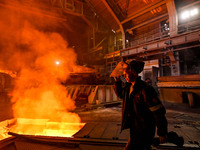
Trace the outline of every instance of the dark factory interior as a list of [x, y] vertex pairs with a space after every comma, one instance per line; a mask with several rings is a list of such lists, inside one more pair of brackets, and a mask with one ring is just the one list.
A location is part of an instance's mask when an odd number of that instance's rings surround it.
[[[150, 146], [153, 150], [166, 149], [178, 150], [187, 149], [200, 149], [200, 29], [200, 0], [194, 0], [0, 0], [0, 111], [0, 150], [50, 150], [57, 149], [62, 150], [67, 149], [72, 150], [124, 150], [130, 135], [130, 129], [121, 131], [121, 123], [125, 100], [117, 95], [115, 87], [118, 82], [113, 74], [117, 72], [121, 82], [127, 82], [124, 74], [117, 69], [121, 63], [130, 65], [134, 61], [144, 62], [143, 72], [137, 72], [146, 85], [153, 88], [166, 111], [165, 115], [168, 122], [168, 132], [173, 131], [183, 138], [184, 142], [181, 146], [173, 140]], [[160, 136], [156, 132], [155, 139]]]

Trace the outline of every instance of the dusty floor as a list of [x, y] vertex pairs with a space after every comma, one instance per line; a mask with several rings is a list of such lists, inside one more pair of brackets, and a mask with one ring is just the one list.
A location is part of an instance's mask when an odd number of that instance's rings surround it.
[[[168, 122], [168, 130], [170, 131], [174, 131], [178, 133], [178, 135], [183, 137], [185, 141], [185, 146], [200, 148], [200, 108], [190, 108], [188, 105], [184, 104], [164, 103], [163, 103], [165, 107], [167, 112], [166, 115]], [[110, 107], [111, 108], [100, 107], [94, 110], [78, 112], [82, 120], [82, 122], [92, 123], [97, 122], [111, 123], [116, 124], [120, 124], [121, 118], [121, 106], [119, 105], [120, 106]]]

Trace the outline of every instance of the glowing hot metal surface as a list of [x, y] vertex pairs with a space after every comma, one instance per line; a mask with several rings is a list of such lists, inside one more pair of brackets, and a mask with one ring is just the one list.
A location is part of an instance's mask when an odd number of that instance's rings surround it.
[[10, 128], [10, 132], [17, 133], [17, 134], [30, 135], [48, 136], [61, 137], [73, 137], [73, 135], [79, 131], [85, 124], [86, 123], [77, 123], [59, 122], [50, 121], [47, 119], [33, 119], [17, 118], [16, 121], [15, 125], [14, 125]]

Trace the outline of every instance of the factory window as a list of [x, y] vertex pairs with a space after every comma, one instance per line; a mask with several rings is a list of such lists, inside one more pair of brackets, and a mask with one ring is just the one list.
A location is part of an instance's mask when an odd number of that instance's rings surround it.
[[171, 67], [170, 58], [167, 56], [165, 56], [165, 57], [159, 60], [160, 74], [162, 76], [171, 76]]
[[171, 66], [163, 66], [163, 76], [171, 76]]
[[180, 58], [179, 56], [180, 62], [180, 74], [183, 75], [200, 74], [200, 49], [198, 46], [197, 48], [189, 49], [182, 51], [179, 52]]
[[177, 8], [178, 18], [178, 33], [182, 33], [194, 30], [199, 29], [200, 11], [200, 4], [195, 1], [189, 1], [187, 0], [183, 2], [182, 0], [176, 0], [175, 3]]

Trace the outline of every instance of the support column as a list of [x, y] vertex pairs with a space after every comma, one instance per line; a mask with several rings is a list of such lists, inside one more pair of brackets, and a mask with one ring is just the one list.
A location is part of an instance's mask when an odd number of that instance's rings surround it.
[[[125, 48], [125, 40], [126, 42], [125, 37], [125, 33], [123, 27], [121, 27], [122, 37], [122, 45], [124, 50]], [[121, 24], [121, 26], [122, 26], [122, 25]]]
[[180, 74], [180, 70], [179, 57], [178, 52], [174, 52], [170, 51], [168, 53], [170, 59], [171, 65], [171, 75], [174, 76], [179, 76]]
[[107, 8], [108, 10], [111, 14], [115, 20], [118, 24], [120, 28], [120, 30], [122, 34], [122, 39], [123, 49], [125, 49], [125, 33], [123, 27], [121, 23], [117, 17], [114, 13], [112, 9], [110, 7], [106, 1], [107, 0], [102, 0], [102, 1]]
[[168, 9], [169, 21], [170, 37], [172, 37], [176, 35], [177, 34], [178, 24], [178, 17], [175, 5], [174, 0], [164, 0], [166, 1], [167, 9]]
[[95, 33], [95, 28], [93, 28], [93, 47], [94, 49], [96, 45], [96, 41], [95, 43], [96, 40]]

